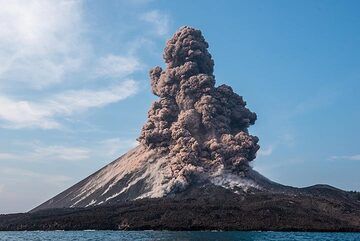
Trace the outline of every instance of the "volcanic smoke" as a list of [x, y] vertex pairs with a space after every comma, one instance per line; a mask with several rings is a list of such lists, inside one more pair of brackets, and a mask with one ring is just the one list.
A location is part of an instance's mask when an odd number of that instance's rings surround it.
[[[348, 192], [326, 185], [316, 185], [304, 188], [296, 188], [279, 184], [268, 179], [252, 169], [249, 163], [254, 160], [259, 147], [257, 137], [249, 134], [248, 127], [256, 122], [256, 114], [246, 108], [246, 102], [227, 85], [215, 86], [214, 63], [207, 49], [208, 45], [200, 31], [190, 27], [182, 27], [167, 43], [164, 53], [166, 68], [156, 67], [150, 71], [152, 92], [160, 98], [152, 104], [148, 114], [148, 118], [138, 139], [140, 144], [93, 174], [32, 210], [33, 214], [25, 214], [15, 219], [11, 216], [3, 222], [0, 218], [0, 229], [6, 225], [4, 230], [48, 229], [78, 229], [82, 227], [86, 229], [160, 229], [183, 230], [187, 229], [220, 230], [252, 230], [343, 231], [360, 231], [360, 201], [354, 192]], [[88, 222], [84, 222], [84, 217], [95, 217]], [[39, 219], [38, 210], [44, 210], [39, 214], [47, 218]], [[70, 214], [68, 208], [76, 208]], [[139, 199], [143, 201], [131, 202]]]
[[205, 40], [200, 30], [185, 26], [180, 29], [167, 43], [163, 55], [166, 65], [165, 71], [160, 67], [153, 68], [150, 73], [152, 92], [160, 98], [153, 103], [148, 113], [148, 119], [138, 139], [144, 146], [162, 155], [166, 155], [170, 165], [173, 177], [178, 176], [185, 182], [189, 182], [193, 173], [211, 172], [221, 169], [228, 170], [235, 174], [245, 173], [249, 166], [249, 162], [255, 159], [257, 150], [259, 149], [258, 138], [249, 134], [248, 127], [254, 124], [257, 118], [255, 113], [246, 108], [246, 103], [241, 96], [233, 92], [232, 87], [225, 85], [215, 87], [214, 62], [208, 50], [208, 44]]

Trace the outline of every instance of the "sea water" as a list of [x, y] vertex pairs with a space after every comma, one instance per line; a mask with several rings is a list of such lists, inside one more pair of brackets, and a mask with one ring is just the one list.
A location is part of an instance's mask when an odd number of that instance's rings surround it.
[[34, 232], [0, 232], [0, 240], [3, 241], [82, 241], [125, 241], [129, 240], [150, 241], [221, 241], [230, 241], [234, 240], [239, 241], [313, 241], [360, 241], [360, 233], [323, 233], [301, 232], [180, 232], [158, 231], [52, 231], [50, 232], [36, 231]]

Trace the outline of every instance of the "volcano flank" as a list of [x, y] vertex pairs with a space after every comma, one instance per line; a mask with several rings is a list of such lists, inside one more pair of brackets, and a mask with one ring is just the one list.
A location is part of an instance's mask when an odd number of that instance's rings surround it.
[[216, 86], [214, 73], [214, 62], [208, 50], [208, 45], [200, 30], [185, 26], [179, 29], [167, 43], [163, 55], [167, 68], [156, 67], [150, 70], [151, 90], [158, 98], [150, 107], [147, 120], [140, 133], [138, 146], [95, 173], [27, 213], [0, 216], [0, 230], [50, 230], [63, 229], [68, 230], [91, 229], [150, 229], [195, 230], [215, 229], [228, 230], [289, 230], [334, 231], [360, 231], [360, 193], [343, 191], [327, 185], [319, 185], [303, 188], [290, 187], [273, 182], [252, 169], [250, 163], [254, 160], [259, 149], [258, 138], [250, 134], [248, 128], [256, 123], [257, 115], [248, 109], [243, 97], [235, 93], [230, 86], [224, 85]]

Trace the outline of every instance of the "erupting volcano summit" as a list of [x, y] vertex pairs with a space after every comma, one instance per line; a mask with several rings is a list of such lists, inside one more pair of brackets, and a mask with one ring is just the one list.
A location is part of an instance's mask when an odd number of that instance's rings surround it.
[[254, 173], [248, 163], [256, 158], [256, 153], [259, 148], [257, 137], [249, 134], [248, 127], [255, 123], [257, 116], [246, 107], [246, 102], [227, 85], [215, 86], [215, 78], [213, 74], [214, 62], [208, 50], [208, 44], [205, 40], [200, 30], [185, 26], [179, 29], [167, 43], [163, 55], [166, 65], [165, 71], [160, 67], [153, 68], [150, 72], [152, 92], [160, 98], [153, 103], [148, 113], [148, 119], [143, 127], [139, 139], [140, 145], [104, 168], [52, 199], [38, 207], [37, 209], [64, 207], [86, 207], [120, 202], [148, 197], [162, 197], [183, 191], [191, 185], [197, 185], [209, 182], [231, 189], [246, 189], [250, 187], [261, 188], [255, 180], [254, 175], [261, 179], [260, 175]]
[[360, 203], [359, 194], [354, 192], [346, 192], [327, 185], [319, 185], [303, 188], [285, 186], [271, 181], [253, 170], [249, 163], [255, 159], [259, 146], [257, 137], [249, 134], [248, 128], [255, 123], [257, 116], [246, 107], [246, 102], [227, 85], [215, 86], [214, 63], [207, 49], [208, 45], [200, 31], [190, 27], [182, 27], [166, 44], [164, 55], [166, 68], [156, 67], [150, 71], [152, 92], [160, 98], [153, 103], [148, 113], [148, 119], [144, 126], [138, 139], [139, 145], [105, 167], [19, 218], [11, 216], [0, 218], [0, 230], [57, 229], [165, 229], [182, 230], [186, 229], [287, 230], [356, 231], [360, 230]]
[[[154, 94], [160, 97], [159, 101], [154, 102], [149, 112], [147, 123], [144, 126], [139, 141], [149, 149], [154, 150], [167, 156], [171, 170], [171, 176], [179, 176], [179, 181], [186, 183], [193, 173], [210, 172], [226, 169], [237, 174], [247, 170], [249, 162], [254, 159], [259, 148], [257, 137], [249, 135], [248, 127], [256, 122], [256, 114], [247, 109], [242, 97], [233, 92], [232, 87], [224, 85], [215, 88], [215, 78], [213, 74], [214, 61], [207, 50], [208, 45], [200, 31], [189, 27], [182, 27], [167, 43], [164, 54], [164, 58], [167, 65], [165, 71], [160, 67], [156, 67], [150, 71], [151, 85]], [[181, 187], [184, 183], [179, 183]]]

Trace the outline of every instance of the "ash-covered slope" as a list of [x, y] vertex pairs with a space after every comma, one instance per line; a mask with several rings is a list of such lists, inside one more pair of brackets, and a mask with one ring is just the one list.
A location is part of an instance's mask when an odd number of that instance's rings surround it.
[[[144, 198], [160, 198], [166, 196], [173, 196], [184, 192], [184, 190], [180, 191], [173, 190], [174, 184], [178, 182], [177, 178], [171, 175], [171, 165], [167, 165], [168, 159], [159, 154], [140, 145], [85, 179], [66, 190], [58, 195], [32, 210], [36, 211], [44, 209], [61, 208], [93, 207], [106, 204], [107, 205], [118, 204], [127, 201], [136, 200]], [[192, 186], [203, 186], [209, 184], [222, 187], [237, 192], [261, 190], [276, 192], [291, 192], [292, 188], [280, 185], [272, 182], [253, 170], [249, 169], [246, 176], [240, 176], [228, 171], [218, 173], [208, 172], [204, 172], [192, 177]]]

